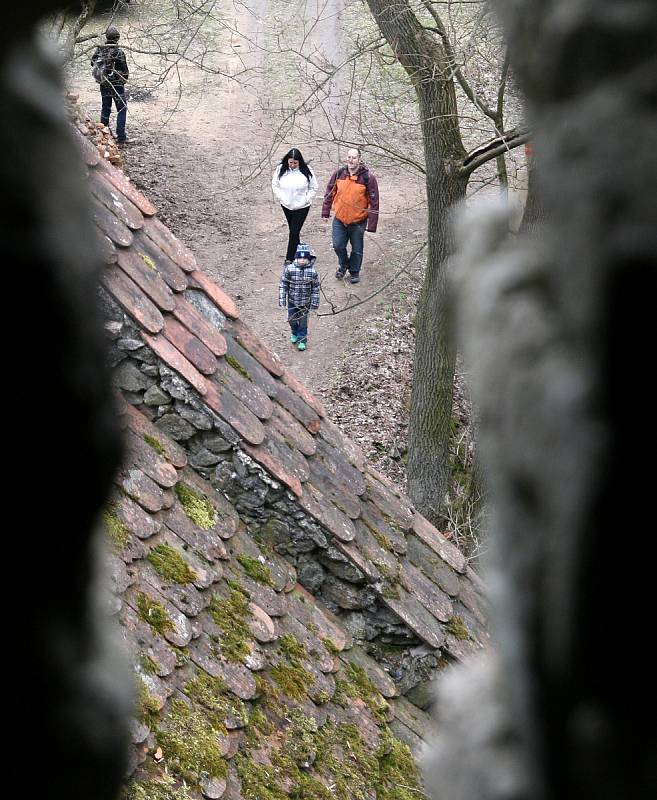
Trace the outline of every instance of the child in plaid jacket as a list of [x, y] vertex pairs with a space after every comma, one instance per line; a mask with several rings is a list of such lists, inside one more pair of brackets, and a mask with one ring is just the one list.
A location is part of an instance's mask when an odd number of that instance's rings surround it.
[[310, 310], [319, 308], [320, 298], [320, 280], [314, 265], [316, 259], [309, 244], [299, 243], [296, 250], [295, 257], [291, 264], [285, 265], [279, 284], [279, 307], [288, 307], [288, 320], [291, 330], [291, 342], [297, 345], [298, 350], [304, 351], [307, 345], [308, 323], [308, 317]]

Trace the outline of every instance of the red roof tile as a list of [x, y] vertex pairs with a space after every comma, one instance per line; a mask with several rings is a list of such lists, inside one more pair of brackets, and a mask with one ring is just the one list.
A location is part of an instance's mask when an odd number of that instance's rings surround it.
[[213, 382], [208, 382], [204, 400], [215, 413], [230, 424], [245, 440], [253, 445], [260, 445], [265, 440], [265, 430], [260, 420], [229, 391], [224, 387], [220, 386]]
[[173, 261], [186, 272], [194, 272], [197, 268], [196, 260], [190, 250], [179, 240], [172, 233], [157, 217], [152, 217], [144, 222], [144, 230], [147, 236]]
[[206, 321], [196, 309], [188, 302], [183, 297], [179, 295], [176, 299], [175, 307], [172, 314], [196, 336], [200, 339], [207, 348], [217, 357], [222, 356], [226, 353], [226, 342], [222, 334]]
[[163, 281], [158, 272], [139, 255], [136, 249], [122, 249], [116, 254], [119, 266], [144, 292], [161, 310], [170, 311], [175, 307], [175, 301], [173, 293], [167, 284]]
[[227, 317], [234, 319], [239, 318], [239, 311], [236, 305], [232, 299], [200, 270], [195, 270], [189, 276], [190, 282], [190, 286], [194, 286], [203, 290], [208, 296]]
[[164, 322], [163, 336], [178, 350], [204, 375], [212, 375], [216, 370], [216, 359], [212, 352], [190, 331], [171, 317], [167, 317]]
[[189, 360], [178, 351], [167, 339], [162, 336], [150, 336], [142, 334], [145, 341], [155, 353], [160, 358], [169, 366], [187, 380], [200, 394], [205, 395], [208, 390], [208, 384], [202, 376]]
[[149, 333], [155, 334], [162, 330], [164, 322], [161, 312], [146, 296], [142, 290], [123, 272], [117, 268], [107, 268], [103, 273], [101, 279], [102, 283], [112, 296], [127, 313]]

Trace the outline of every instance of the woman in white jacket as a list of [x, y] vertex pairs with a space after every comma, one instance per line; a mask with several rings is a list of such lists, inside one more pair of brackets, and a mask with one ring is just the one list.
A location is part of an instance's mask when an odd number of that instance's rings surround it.
[[275, 169], [272, 180], [272, 189], [275, 196], [280, 202], [288, 224], [289, 234], [285, 264], [290, 264], [294, 258], [297, 246], [300, 240], [300, 232], [307, 216], [313, 199], [318, 189], [318, 184], [314, 174], [303, 158], [301, 152], [295, 148], [291, 148], [285, 155]]

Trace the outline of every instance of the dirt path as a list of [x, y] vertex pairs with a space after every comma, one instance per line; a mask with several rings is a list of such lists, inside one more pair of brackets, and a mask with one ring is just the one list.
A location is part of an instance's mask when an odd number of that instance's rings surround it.
[[[189, 70], [184, 73], [185, 88], [181, 98], [165, 84], [144, 101], [133, 100], [129, 105], [128, 134], [135, 141], [125, 150], [127, 172], [157, 206], [161, 218], [193, 250], [202, 268], [237, 301], [243, 317], [312, 391], [321, 395], [330, 384], [336, 366], [368, 338], [368, 321], [380, 314], [403, 285], [400, 281], [371, 301], [334, 316], [330, 312], [367, 297], [386, 283], [424, 239], [425, 213], [416, 210], [423, 191], [419, 180], [371, 165], [379, 179], [381, 202], [379, 233], [366, 234], [362, 281], [358, 287], [335, 280], [336, 258], [330, 243], [330, 225], [320, 219], [321, 193], [338, 160], [338, 149], [318, 140], [288, 138], [277, 146], [261, 174], [244, 183], [244, 175], [272, 143], [273, 121], [257, 109], [258, 98], [252, 89], [218, 76], [203, 76]], [[277, 287], [285, 254], [287, 228], [280, 206], [275, 202], [269, 185], [274, 164], [290, 146], [298, 146], [312, 164], [321, 188], [302, 232], [302, 239], [311, 243], [318, 255], [317, 266], [323, 281], [323, 295], [319, 315], [310, 319], [309, 349], [301, 354], [290, 345], [285, 312], [277, 306]], [[325, 23], [311, 32], [322, 47], [339, 48], [340, 8], [336, 4]], [[97, 90], [89, 74], [83, 70], [73, 79], [82, 103], [93, 116], [98, 113]], [[259, 13], [242, 13], [236, 22], [256, 40], [259, 34]], [[250, 11], [265, 14], [269, 0], [261, 0]], [[139, 87], [141, 70], [134, 68], [131, 84]], [[307, 0], [308, 21], [315, 3]], [[264, 58], [256, 52], [250, 59]]]

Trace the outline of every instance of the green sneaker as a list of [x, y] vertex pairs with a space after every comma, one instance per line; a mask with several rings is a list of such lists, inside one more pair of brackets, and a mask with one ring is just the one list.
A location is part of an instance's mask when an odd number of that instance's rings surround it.
[[297, 346], [299, 351], [305, 351], [306, 349], [306, 344], [304, 341], [300, 341]]
[[295, 344], [298, 340], [298, 336], [294, 334], [291, 334], [290, 339], [291, 343]]

